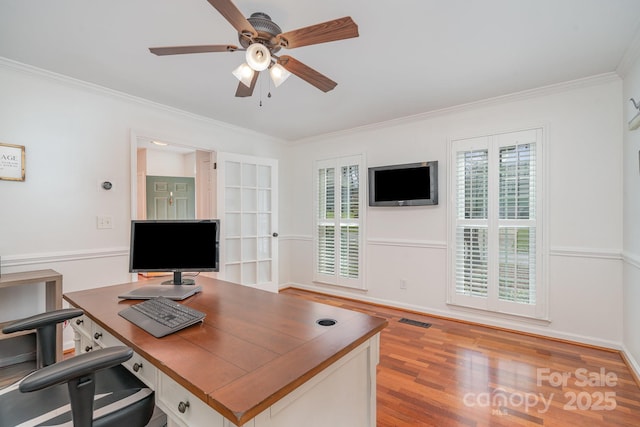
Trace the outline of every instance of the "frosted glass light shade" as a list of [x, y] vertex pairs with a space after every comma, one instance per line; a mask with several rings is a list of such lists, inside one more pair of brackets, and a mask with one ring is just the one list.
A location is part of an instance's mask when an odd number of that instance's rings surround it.
[[251, 82], [255, 72], [247, 63], [244, 63], [231, 72], [240, 82], [241, 82], [246, 86], [250, 88]]
[[260, 43], [253, 43], [247, 48], [246, 55], [246, 62], [253, 70], [258, 71], [262, 71], [268, 68], [270, 64], [271, 60], [271, 56], [268, 48]]
[[291, 73], [279, 64], [275, 63], [270, 70], [270, 75], [273, 82], [276, 87], [280, 86], [286, 79], [290, 77]]

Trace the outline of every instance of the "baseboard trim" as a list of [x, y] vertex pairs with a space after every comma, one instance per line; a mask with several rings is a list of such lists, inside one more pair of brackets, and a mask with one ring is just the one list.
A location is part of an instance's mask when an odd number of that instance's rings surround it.
[[340, 298], [348, 301], [359, 302], [363, 302], [378, 307], [392, 309], [402, 311], [411, 314], [423, 315], [435, 318], [457, 322], [475, 326], [481, 326], [500, 331], [509, 332], [526, 336], [550, 340], [551, 341], [575, 345], [586, 348], [590, 348], [619, 354], [623, 362], [628, 368], [636, 384], [640, 387], [640, 366], [627, 348], [623, 344], [618, 348], [605, 345], [597, 345], [569, 339], [534, 333], [507, 328], [445, 316], [433, 314], [424, 311], [409, 309], [397, 305], [380, 303], [371, 301], [371, 298], [355, 298], [321, 291], [312, 287], [298, 284], [290, 284], [284, 286], [279, 289], [281, 291], [288, 289], [297, 289], [316, 294]]
[[640, 366], [633, 356], [631, 354], [629, 350], [623, 344], [623, 349], [619, 352], [624, 362], [629, 368], [632, 375], [639, 388], [640, 386]]
[[342, 298], [348, 300], [367, 303], [376, 306], [404, 311], [403, 312], [428, 316], [445, 320], [453, 321], [475, 326], [481, 326], [497, 330], [546, 339], [554, 341], [576, 345], [587, 348], [592, 348], [617, 353], [622, 353], [622, 343], [596, 339], [572, 334], [547, 334], [537, 329], [531, 328], [530, 330], [520, 329], [516, 329], [496, 323], [486, 323], [480, 320], [471, 317], [461, 316], [455, 317], [450, 313], [446, 313], [434, 311], [427, 311], [422, 307], [405, 304], [400, 304], [389, 301], [368, 297], [364, 295], [356, 297], [352, 294], [338, 291], [321, 289], [312, 286], [295, 283], [290, 283], [280, 287], [280, 291], [290, 288], [312, 292], [318, 294]]

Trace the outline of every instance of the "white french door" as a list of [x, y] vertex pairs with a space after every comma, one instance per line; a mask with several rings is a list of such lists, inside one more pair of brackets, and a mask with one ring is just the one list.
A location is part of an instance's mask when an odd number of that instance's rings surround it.
[[278, 292], [278, 274], [277, 209], [278, 204], [277, 191], [278, 163], [276, 159], [264, 158], [227, 153], [218, 153], [218, 196], [217, 200], [218, 212], [221, 222], [221, 234], [220, 279], [273, 292]]

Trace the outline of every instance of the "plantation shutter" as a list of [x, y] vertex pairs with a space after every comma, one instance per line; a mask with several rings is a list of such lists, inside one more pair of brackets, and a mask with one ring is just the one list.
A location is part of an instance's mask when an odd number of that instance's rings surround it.
[[457, 213], [455, 266], [456, 278], [456, 293], [474, 296], [487, 296], [488, 272], [488, 149], [457, 152], [456, 173]]
[[535, 317], [545, 317], [547, 308], [543, 304], [545, 291], [540, 284], [541, 259], [540, 240], [540, 203], [538, 192], [540, 184], [539, 164], [542, 129], [528, 131], [516, 132], [455, 141], [451, 142], [452, 217], [450, 267], [452, 271], [451, 290], [448, 295], [450, 303], [500, 312]]
[[499, 296], [501, 300], [527, 304], [535, 304], [536, 298], [535, 288], [536, 284], [536, 158], [535, 142], [499, 147]]
[[336, 271], [335, 258], [336, 260], [335, 242], [335, 167], [318, 169], [317, 207], [318, 205], [317, 220], [317, 272], [323, 274], [330, 275], [334, 275]]
[[355, 279], [359, 278], [360, 238], [359, 215], [360, 208], [359, 187], [359, 178], [360, 174], [359, 165], [346, 165], [341, 167], [341, 198], [340, 203], [341, 207], [340, 228], [340, 276], [347, 278]]
[[363, 191], [360, 181], [362, 168], [360, 155], [346, 158], [334, 159], [317, 162], [316, 167], [316, 233], [314, 241], [316, 255], [314, 280], [321, 282], [351, 287], [362, 288], [362, 231], [361, 203]]

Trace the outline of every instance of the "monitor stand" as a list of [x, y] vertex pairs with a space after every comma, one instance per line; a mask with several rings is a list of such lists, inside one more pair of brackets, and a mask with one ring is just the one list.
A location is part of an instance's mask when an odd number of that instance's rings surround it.
[[195, 285], [195, 281], [191, 279], [182, 279], [182, 273], [177, 271], [173, 272], [173, 280], [170, 280], [162, 282], [162, 285]]

